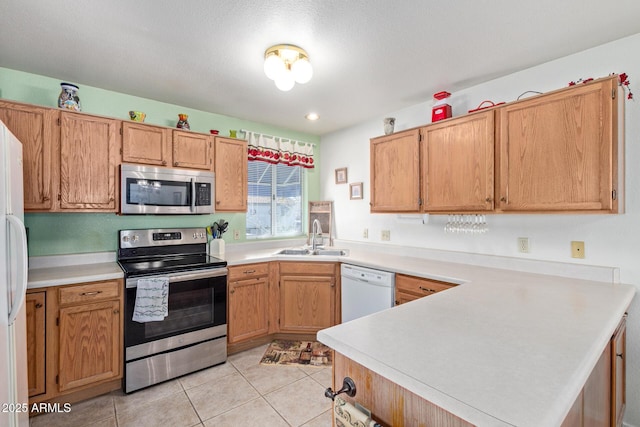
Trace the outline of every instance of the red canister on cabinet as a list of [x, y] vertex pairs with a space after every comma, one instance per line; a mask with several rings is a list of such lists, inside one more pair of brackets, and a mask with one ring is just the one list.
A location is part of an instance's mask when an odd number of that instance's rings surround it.
[[436, 100], [432, 108], [432, 122], [434, 122], [448, 118], [452, 117], [452, 111], [451, 106], [447, 103], [447, 99], [451, 94], [445, 91], [442, 91], [433, 95]]

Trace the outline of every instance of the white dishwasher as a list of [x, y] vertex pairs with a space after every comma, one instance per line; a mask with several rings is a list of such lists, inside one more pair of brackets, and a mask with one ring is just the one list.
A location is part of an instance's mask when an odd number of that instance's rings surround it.
[[346, 264], [341, 264], [341, 293], [342, 323], [389, 308], [393, 307], [394, 301], [395, 273], [389, 272]]

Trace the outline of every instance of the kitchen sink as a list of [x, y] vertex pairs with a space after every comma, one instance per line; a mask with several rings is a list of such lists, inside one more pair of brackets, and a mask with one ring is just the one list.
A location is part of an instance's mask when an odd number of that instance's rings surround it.
[[349, 255], [349, 254], [348, 250], [340, 249], [317, 249], [311, 254], [315, 255], [336, 256], [345, 256]]
[[297, 249], [287, 248], [289, 249], [284, 249], [278, 252], [276, 252], [276, 254], [281, 255], [310, 255], [312, 251], [310, 249], [300, 248], [302, 249]]
[[333, 248], [329, 249], [317, 249], [313, 250], [309, 248], [287, 248], [279, 251], [274, 254], [279, 255], [306, 256], [345, 256], [349, 255], [349, 251], [344, 249], [337, 249]]

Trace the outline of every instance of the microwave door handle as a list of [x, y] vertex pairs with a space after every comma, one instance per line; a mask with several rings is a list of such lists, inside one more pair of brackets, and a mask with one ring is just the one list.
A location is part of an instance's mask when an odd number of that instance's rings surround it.
[[195, 212], [196, 206], [196, 183], [194, 178], [190, 178], [191, 186], [191, 206], [190, 208], [191, 212]]

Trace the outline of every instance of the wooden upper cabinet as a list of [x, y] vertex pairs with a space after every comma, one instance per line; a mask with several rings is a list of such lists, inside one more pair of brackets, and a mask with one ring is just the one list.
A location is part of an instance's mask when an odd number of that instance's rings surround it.
[[386, 136], [371, 139], [370, 144], [371, 212], [420, 212], [420, 129], [413, 129]]
[[120, 121], [82, 114], [67, 112], [61, 112], [60, 164], [60, 209], [82, 211], [88, 210], [113, 212], [117, 211], [117, 170], [121, 139], [119, 133]]
[[126, 121], [122, 123], [123, 134], [122, 147], [122, 161], [129, 163], [136, 163], [161, 166], [170, 166], [172, 162], [171, 137], [172, 129]]
[[440, 124], [435, 124], [422, 128], [422, 172], [424, 212], [442, 212], [489, 211], [493, 209], [494, 178], [494, 110], [473, 114], [450, 120]]
[[614, 213], [618, 210], [617, 196], [618, 157], [617, 146], [617, 76], [570, 88], [515, 103], [499, 108], [499, 172], [497, 188], [499, 192], [498, 209], [504, 211], [584, 211]]
[[192, 133], [188, 131], [173, 130], [173, 166], [181, 168], [190, 168], [208, 170], [213, 170], [213, 137], [203, 134]]
[[52, 170], [57, 167], [57, 159], [55, 154], [59, 146], [59, 134], [58, 121], [60, 114], [58, 110], [5, 101], [0, 101], [0, 119], [21, 142], [23, 146], [24, 203], [25, 211], [36, 210], [48, 210], [52, 208], [55, 195]]
[[215, 205], [215, 211], [247, 212], [248, 175], [247, 141], [230, 138], [215, 137], [215, 178], [216, 180], [215, 191], [216, 200]]

